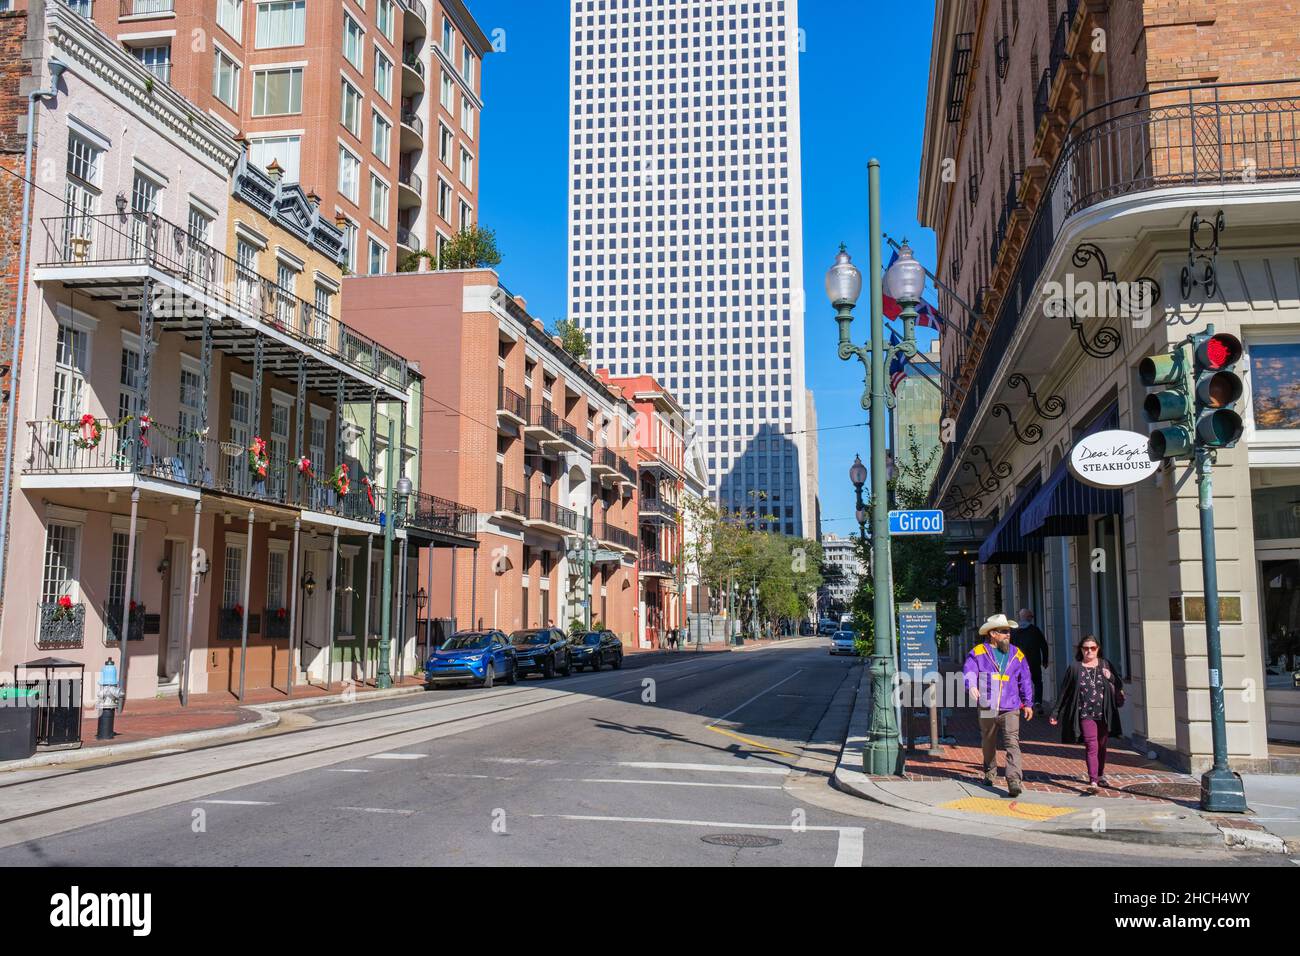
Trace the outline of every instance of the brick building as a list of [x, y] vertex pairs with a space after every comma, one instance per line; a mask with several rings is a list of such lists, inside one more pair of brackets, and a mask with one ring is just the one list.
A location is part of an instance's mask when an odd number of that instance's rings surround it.
[[1239, 768], [1277, 766], [1275, 741], [1300, 740], [1299, 629], [1300, 537], [1292, 502], [1300, 496], [1300, 412], [1295, 399], [1300, 353], [1300, 281], [1293, 265], [1300, 228], [1300, 85], [1293, 81], [1300, 48], [1293, 4], [1243, 0], [995, 2], [980, 4], [942, 0], [936, 5], [918, 215], [937, 232], [937, 275], [974, 309], [943, 293], [942, 369], [951, 393], [942, 412], [956, 424], [938, 469], [933, 493], [952, 515], [994, 523], [975, 565], [960, 576], [973, 621], [999, 610], [1033, 609], [1052, 643], [1053, 668], [1059, 677], [1081, 635], [1092, 633], [1131, 685], [1125, 730], [1184, 765], [1203, 767], [1210, 755], [1209, 685], [1194, 465], [1180, 460], [1135, 486], [1101, 491], [1076, 481], [1065, 462], [1075, 442], [1092, 432], [1117, 428], [1147, 434], [1138, 363], [1212, 324], [1246, 343], [1245, 439], [1219, 456], [1214, 479], [1225, 688], [1229, 755]]

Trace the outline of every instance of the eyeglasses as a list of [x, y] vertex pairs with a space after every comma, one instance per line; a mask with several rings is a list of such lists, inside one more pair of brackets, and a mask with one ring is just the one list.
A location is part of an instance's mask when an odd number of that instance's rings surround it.
[[1083, 645], [1081, 650], [1085, 652], [1096, 652], [1100, 649], [1095, 645]]

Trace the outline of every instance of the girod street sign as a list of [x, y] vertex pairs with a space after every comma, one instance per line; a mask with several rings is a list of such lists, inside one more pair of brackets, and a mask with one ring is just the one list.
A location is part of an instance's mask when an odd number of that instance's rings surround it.
[[888, 512], [889, 528], [889, 535], [894, 536], [919, 535], [939, 535], [944, 533], [944, 513], [940, 510], [896, 510]]

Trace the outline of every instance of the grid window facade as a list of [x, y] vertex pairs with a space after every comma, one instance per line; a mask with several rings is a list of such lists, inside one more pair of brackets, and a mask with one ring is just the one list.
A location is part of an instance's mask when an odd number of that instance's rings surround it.
[[793, 0], [756, 0], [752, 2], [571, 0], [570, 164], [568, 241], [569, 311], [590, 338], [594, 363], [618, 375], [651, 374], [679, 398], [708, 449], [710, 494], [728, 509], [753, 509], [772, 518], [768, 528], [808, 536], [814, 532], [804, 501], [807, 484], [803, 331], [797, 17]]

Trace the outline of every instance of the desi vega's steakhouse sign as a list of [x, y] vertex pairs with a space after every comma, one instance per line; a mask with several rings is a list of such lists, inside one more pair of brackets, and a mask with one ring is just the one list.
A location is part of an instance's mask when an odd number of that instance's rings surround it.
[[1144, 479], [1155, 473], [1160, 463], [1151, 460], [1148, 450], [1148, 436], [1134, 432], [1119, 430], [1109, 430], [1087, 436], [1079, 441], [1071, 451], [1069, 466], [1072, 473], [1081, 481], [1092, 486], [1106, 488], [1128, 486]]

